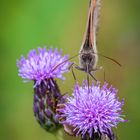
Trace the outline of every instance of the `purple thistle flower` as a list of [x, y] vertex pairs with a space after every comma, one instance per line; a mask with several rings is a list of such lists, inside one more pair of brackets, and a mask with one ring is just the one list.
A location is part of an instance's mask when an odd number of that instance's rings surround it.
[[38, 48], [38, 52], [35, 50], [31, 50], [28, 55], [27, 59], [22, 56], [20, 60], [17, 61], [17, 66], [19, 69], [19, 77], [20, 75], [23, 79], [30, 80], [28, 81], [33, 80], [34, 82], [34, 94], [33, 109], [36, 119], [41, 126], [43, 128], [47, 131], [52, 131], [56, 130], [61, 126], [56, 115], [56, 107], [58, 103], [64, 103], [64, 97], [62, 96], [57, 84], [54, 78], [59, 78], [63, 80], [64, 78], [62, 74], [66, 72], [68, 72], [68, 68], [70, 64], [71, 63], [66, 60], [68, 60], [68, 56], [66, 56], [66, 55], [62, 57], [61, 52], [62, 54], [61, 50], [59, 53], [57, 49], [56, 48], [53, 52], [52, 49], [48, 50], [45, 49], [47, 48]]
[[121, 117], [123, 117], [122, 112], [122, 107], [124, 103], [124, 101], [119, 102], [119, 98], [116, 97], [117, 90], [111, 86], [109, 88], [107, 83], [104, 83], [103, 87], [101, 87], [99, 82], [97, 82], [96, 86], [92, 81], [92, 86], [88, 86], [88, 85], [87, 81], [84, 81], [82, 87], [80, 87], [77, 83], [73, 91], [72, 97], [67, 97], [67, 103], [65, 103], [63, 108], [58, 108], [58, 114], [59, 118], [66, 118], [61, 121], [62, 124], [64, 124], [64, 128], [69, 129], [66, 125], [71, 126], [73, 132], [75, 136], [81, 135], [83, 140], [91, 139], [89, 140], [103, 139], [101, 138], [107, 135], [111, 140], [112, 140], [114, 136], [112, 131], [112, 127], [116, 127], [119, 122], [125, 122], [125, 120]]
[[19, 76], [26, 80], [27, 81], [33, 80], [35, 81], [35, 85], [34, 86], [38, 85], [43, 81], [45, 82], [46, 79], [53, 78], [59, 78], [63, 80], [65, 79], [62, 74], [66, 72], [68, 72], [68, 67], [70, 63], [68, 61], [62, 64], [57, 67], [57, 65], [67, 60], [68, 58], [68, 56], [66, 55], [62, 57], [62, 51], [58, 52], [57, 47], [53, 52], [52, 47], [50, 50], [46, 50], [46, 48], [38, 48], [38, 52], [35, 50], [31, 50], [28, 55], [27, 59], [22, 56], [20, 60], [17, 60], [17, 67], [19, 68], [18, 73], [19, 71]]

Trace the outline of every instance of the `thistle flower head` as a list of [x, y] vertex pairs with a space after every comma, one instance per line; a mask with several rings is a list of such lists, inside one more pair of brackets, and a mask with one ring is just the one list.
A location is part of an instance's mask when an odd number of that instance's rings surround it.
[[90, 137], [93, 140], [96, 134], [100, 135], [100, 138], [103, 134], [107, 134], [110, 138], [112, 137], [112, 133], [111, 129], [112, 127], [116, 127], [119, 122], [123, 122], [125, 121], [122, 117], [122, 112], [123, 100], [121, 103], [119, 100], [116, 96], [117, 90], [111, 86], [109, 88], [107, 83], [104, 83], [103, 87], [101, 87], [99, 82], [97, 82], [96, 86], [92, 81], [92, 86], [88, 86], [88, 85], [87, 81], [84, 81], [82, 87], [80, 87], [77, 83], [73, 91], [72, 97], [67, 97], [67, 103], [65, 103], [65, 107], [60, 109], [59, 110], [60, 114], [59, 115], [64, 118], [66, 118], [61, 122], [64, 124], [72, 125], [73, 131], [78, 137], [79, 133], [81, 135], [83, 139], [87, 139], [86, 136]]
[[[52, 50], [52, 48], [48, 50], [45, 49], [47, 48], [38, 48], [38, 51], [34, 50], [31, 50], [26, 58], [22, 56], [20, 60], [17, 60], [17, 66], [19, 69], [19, 76], [29, 81], [29, 80], [33, 80], [35, 81], [35, 85], [39, 85], [41, 82], [47, 80], [45, 79], [54, 78], [59, 78], [63, 80], [64, 78], [62, 74], [68, 71], [68, 67], [70, 63], [71, 62], [66, 61], [68, 58], [68, 56], [62, 56], [62, 51], [59, 52], [57, 49]], [[61, 63], [65, 61], [67, 62], [63, 63]]]

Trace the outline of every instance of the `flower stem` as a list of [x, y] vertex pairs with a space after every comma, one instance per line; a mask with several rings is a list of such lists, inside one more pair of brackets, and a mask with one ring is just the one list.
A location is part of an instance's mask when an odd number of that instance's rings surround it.
[[54, 133], [54, 134], [57, 139], [58, 140], [64, 140], [63, 135], [63, 131], [62, 133], [61, 129], [57, 131]]

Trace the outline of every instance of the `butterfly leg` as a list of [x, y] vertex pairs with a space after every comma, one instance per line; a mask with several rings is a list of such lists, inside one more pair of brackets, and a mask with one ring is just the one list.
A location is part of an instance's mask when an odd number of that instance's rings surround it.
[[105, 69], [102, 67], [98, 67], [94, 70], [92, 71], [96, 71], [101, 70], [103, 71], [104, 83], [106, 80], [106, 76]]
[[97, 80], [91, 72], [89, 72], [89, 74], [96, 82]]
[[[87, 64], [87, 68], [86, 72], [84, 68], [82, 68], [76, 64], [75, 63], [76, 66], [75, 67], [77, 70], [84, 71], [87, 73], [87, 78], [88, 84], [89, 86], [89, 76], [91, 76], [96, 82], [97, 80], [93, 75], [88, 69], [88, 65]], [[100, 66], [99, 68], [97, 68], [91, 71], [96, 71], [102, 69]]]
[[82, 68], [76, 64], [75, 63], [75, 67], [77, 70], [84, 71], [86, 70], [83, 68]]
[[96, 81], [97, 81], [97, 80], [93, 74], [91, 73], [99, 70], [102, 70], [102, 67], [97, 67], [93, 69], [89, 72], [88, 72], [91, 77]]
[[81, 71], [85, 71], [85, 69], [80, 67], [80, 66], [73, 62], [72, 63], [69, 67], [69, 71], [71, 68], [72, 72], [73, 75], [75, 81], [76, 79], [76, 77], [74, 73], [74, 69], [72, 68], [76, 68], [76, 69]]
[[106, 81], [105, 70], [106, 69], [102, 68], [104, 75], [104, 83]]
[[91, 71], [94, 72], [99, 70], [103, 70], [103, 71], [104, 83], [106, 80], [105, 70], [101, 65], [100, 67], [97, 67]]
[[69, 66], [69, 70], [73, 71], [72, 72], [73, 77], [76, 82], [76, 77], [74, 71], [73, 66], [75, 63], [74, 62]]
[[69, 71], [71, 68], [72, 72], [73, 75], [75, 81], [76, 79], [76, 77], [74, 73], [74, 69], [72, 68], [74, 68], [81, 71], [85, 71], [85, 69], [80, 67], [80, 66], [73, 62], [72, 63], [69, 67]]

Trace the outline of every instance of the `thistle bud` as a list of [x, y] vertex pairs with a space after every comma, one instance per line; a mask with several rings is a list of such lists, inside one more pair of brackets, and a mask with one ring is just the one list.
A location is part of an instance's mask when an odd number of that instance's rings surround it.
[[34, 89], [34, 99], [33, 108], [34, 114], [36, 118], [36, 119], [39, 123], [45, 130], [50, 131], [54, 130], [60, 127], [60, 125], [56, 116], [56, 107], [58, 103], [64, 103], [64, 99], [62, 95], [61, 94], [56, 82], [52, 79], [49, 79], [44, 82], [43, 82], [39, 85], [37, 85]]

